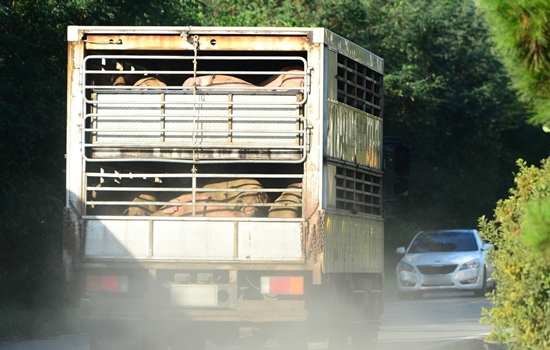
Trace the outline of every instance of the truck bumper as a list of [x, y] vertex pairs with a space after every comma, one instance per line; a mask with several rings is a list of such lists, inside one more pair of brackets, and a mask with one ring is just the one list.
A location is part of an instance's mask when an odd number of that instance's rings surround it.
[[229, 309], [195, 309], [175, 307], [149, 307], [143, 301], [109, 300], [98, 300], [82, 299], [80, 308], [78, 313], [81, 319], [126, 320], [170, 320], [179, 321], [254, 322], [306, 321], [308, 314], [303, 300], [251, 300], [239, 301]]

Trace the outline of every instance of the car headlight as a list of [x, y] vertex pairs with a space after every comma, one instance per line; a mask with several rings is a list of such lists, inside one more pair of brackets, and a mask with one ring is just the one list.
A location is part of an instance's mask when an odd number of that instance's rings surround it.
[[479, 260], [475, 259], [476, 260], [473, 260], [463, 264], [460, 268], [460, 270], [470, 269], [474, 268], [478, 268], [480, 265], [480, 264]]
[[398, 264], [398, 268], [399, 272], [403, 271], [410, 272], [416, 272], [416, 271], [413, 266], [410, 265], [406, 263], [401, 262]]

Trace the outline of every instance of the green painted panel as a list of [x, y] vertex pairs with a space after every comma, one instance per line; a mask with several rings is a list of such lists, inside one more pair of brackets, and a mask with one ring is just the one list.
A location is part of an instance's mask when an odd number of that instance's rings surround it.
[[384, 223], [382, 219], [348, 216], [330, 212], [325, 212], [324, 230], [325, 251], [324, 256], [326, 272], [383, 272], [384, 264]]
[[339, 103], [338, 102], [328, 101], [328, 109], [327, 152], [327, 156], [367, 166], [373, 169], [381, 170], [382, 166], [382, 119]]

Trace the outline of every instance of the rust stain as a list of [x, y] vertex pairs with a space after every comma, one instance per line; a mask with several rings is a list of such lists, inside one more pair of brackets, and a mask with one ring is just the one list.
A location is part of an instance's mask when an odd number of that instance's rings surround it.
[[[199, 36], [199, 50], [214, 51], [298, 51], [308, 50], [310, 46], [309, 39], [305, 36], [247, 36], [243, 35], [237, 36], [206, 35], [204, 36]], [[95, 50], [193, 50], [192, 36], [186, 37], [182, 37], [174, 35], [88, 35], [86, 39], [86, 49]]]

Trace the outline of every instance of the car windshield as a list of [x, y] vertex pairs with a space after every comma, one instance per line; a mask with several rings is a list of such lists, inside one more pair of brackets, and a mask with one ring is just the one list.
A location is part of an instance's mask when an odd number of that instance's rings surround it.
[[454, 252], [477, 251], [478, 247], [475, 237], [472, 232], [456, 232], [452, 231], [440, 232], [425, 232], [418, 235], [412, 242], [408, 252], [413, 253], [449, 252]]

